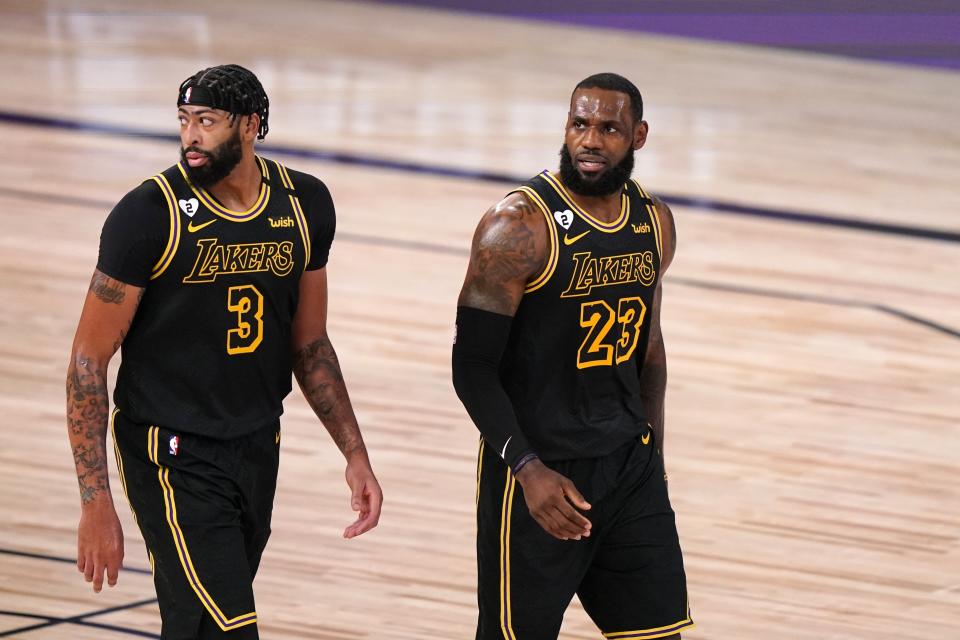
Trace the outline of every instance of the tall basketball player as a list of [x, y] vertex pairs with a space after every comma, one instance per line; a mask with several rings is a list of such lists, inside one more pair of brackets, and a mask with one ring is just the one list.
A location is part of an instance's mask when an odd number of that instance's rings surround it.
[[[254, 154], [254, 142], [268, 133], [268, 98], [255, 74], [235, 64], [204, 69], [181, 83], [178, 97], [182, 161], [129, 191], [109, 215], [102, 231], [99, 256], [76, 333], [67, 378], [68, 429], [79, 481], [82, 506], [78, 535], [78, 568], [99, 592], [105, 575], [114, 586], [123, 557], [123, 537], [108, 485], [105, 436], [110, 423], [120, 477], [146, 544], [154, 576], [165, 639], [258, 638], [252, 582], [268, 537], [278, 468], [282, 399], [290, 392], [292, 370], [309, 402], [346, 459], [346, 475], [357, 520], [343, 532], [349, 539], [377, 526], [382, 499], [327, 331], [327, 260], [336, 225], [331, 195], [322, 181]], [[107, 394], [107, 365], [118, 348], [123, 348], [111, 416]]]
[[606, 638], [679, 638], [680, 630], [692, 627], [681, 550], [666, 484], [663, 457], [666, 362], [660, 327], [661, 280], [674, 254], [676, 235], [670, 208], [631, 179], [634, 152], [644, 145], [648, 132], [638, 88], [621, 76], [604, 72], [581, 81], [572, 94], [559, 172], [545, 171], [512, 192], [484, 215], [474, 237], [469, 267], [459, 299], [453, 366], [454, 387], [482, 435], [478, 466], [478, 640], [544, 640], [557, 638], [564, 612], [575, 593]]

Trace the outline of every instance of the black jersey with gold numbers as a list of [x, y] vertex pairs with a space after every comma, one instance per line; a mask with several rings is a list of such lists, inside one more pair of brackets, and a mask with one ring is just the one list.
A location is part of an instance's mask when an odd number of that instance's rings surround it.
[[501, 365], [501, 379], [515, 409], [521, 429], [539, 455], [547, 460], [599, 457], [647, 431], [645, 413], [640, 396], [639, 377], [649, 334], [649, 316], [660, 273], [661, 245], [660, 222], [652, 200], [635, 181], [627, 181], [622, 195], [620, 216], [607, 224], [577, 205], [557, 176], [545, 171], [514, 191], [525, 194], [543, 213], [549, 230], [550, 252], [546, 269], [528, 284], [513, 321], [509, 341]]
[[[302, 272], [324, 266], [335, 229], [333, 205], [326, 187], [318, 179], [257, 157], [262, 176], [259, 197], [251, 209], [241, 212], [228, 210], [204, 190], [190, 184], [184, 167], [178, 164], [144, 182], [115, 207], [103, 229], [98, 269], [119, 280], [146, 288], [122, 348], [122, 360], [114, 396], [116, 406], [131, 420], [219, 438], [236, 438], [272, 422], [282, 413], [282, 400], [291, 390], [291, 334]], [[149, 232], [139, 233], [131, 221], [140, 221], [145, 229], [159, 229], [158, 220], [165, 220], [165, 238]]]

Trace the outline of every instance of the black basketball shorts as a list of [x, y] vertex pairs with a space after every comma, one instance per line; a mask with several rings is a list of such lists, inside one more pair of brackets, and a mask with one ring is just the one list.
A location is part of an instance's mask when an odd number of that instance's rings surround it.
[[590, 536], [581, 540], [562, 541], [546, 533], [529, 514], [520, 485], [500, 457], [481, 441], [477, 474], [477, 535], [479, 615], [476, 640], [556, 640], [565, 610], [575, 593], [604, 636], [612, 640], [665, 638], [692, 626], [682, 556], [672, 508], [669, 501], [661, 458], [649, 433], [602, 458], [547, 462], [547, 466], [571, 479], [593, 508], [583, 514], [593, 523]]
[[237, 439], [218, 440], [130, 421], [116, 410], [111, 423], [118, 467], [123, 487], [147, 547], [162, 618], [162, 638], [172, 640], [223, 638], [238, 640], [258, 638], [252, 583], [270, 532], [270, 525], [278, 468], [280, 431], [278, 422]]

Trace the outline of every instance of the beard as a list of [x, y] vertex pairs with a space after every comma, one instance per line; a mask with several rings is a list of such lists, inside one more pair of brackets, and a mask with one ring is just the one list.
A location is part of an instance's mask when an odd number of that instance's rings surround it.
[[[232, 137], [211, 151], [206, 151], [194, 146], [181, 149], [181, 158], [189, 179], [194, 185], [204, 189], [208, 189], [228, 176], [239, 163], [242, 157], [242, 147], [239, 128]], [[197, 167], [191, 167], [186, 159], [186, 152], [193, 152], [202, 154], [207, 157], [207, 163]]]
[[565, 143], [560, 150], [560, 176], [563, 184], [575, 193], [585, 196], [606, 196], [611, 195], [619, 191], [630, 177], [634, 167], [634, 153], [632, 149], [628, 151], [622, 160], [616, 165], [612, 166], [593, 178], [585, 178], [575, 166]]

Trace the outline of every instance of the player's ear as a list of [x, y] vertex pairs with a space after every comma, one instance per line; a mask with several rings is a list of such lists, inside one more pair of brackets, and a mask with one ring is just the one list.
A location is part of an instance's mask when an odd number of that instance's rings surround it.
[[241, 121], [241, 126], [244, 139], [255, 139], [258, 133], [260, 125], [260, 115], [255, 113], [243, 117]]
[[642, 120], [634, 126], [633, 150], [637, 150], [643, 147], [646, 141], [648, 130], [648, 122]]

